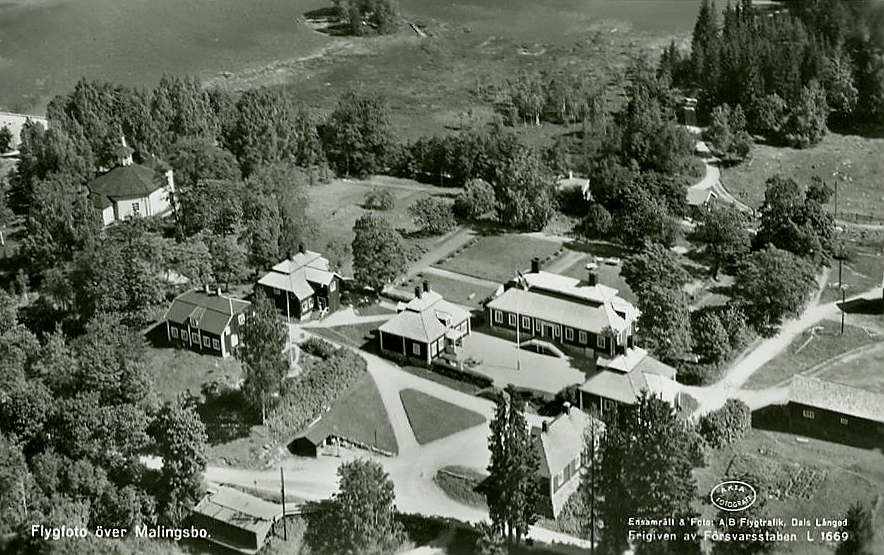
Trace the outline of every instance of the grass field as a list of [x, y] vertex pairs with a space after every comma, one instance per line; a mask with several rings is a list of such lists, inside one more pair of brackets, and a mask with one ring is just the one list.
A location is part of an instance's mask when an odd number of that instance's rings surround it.
[[482, 415], [413, 389], [403, 389], [399, 394], [409, 421], [418, 443], [422, 445], [445, 437], [483, 423], [485, 419]]
[[[881, 255], [879, 249], [859, 246], [855, 250], [851, 260], [842, 263], [842, 283], [846, 285], [846, 296], [849, 297], [881, 286], [884, 275], [884, 259]], [[831, 265], [832, 271], [829, 278], [830, 286], [823, 291], [820, 299], [821, 303], [841, 300], [841, 292], [838, 286], [838, 261], [833, 261]]]
[[522, 235], [510, 234], [483, 236], [476, 243], [450, 258], [439, 262], [436, 266], [452, 271], [498, 283], [502, 283], [516, 276], [519, 271], [523, 272], [530, 268], [532, 258], [537, 257], [543, 260], [556, 256], [563, 248], [561, 242]]
[[199, 397], [203, 385], [212, 382], [217, 382], [228, 385], [235, 385], [242, 377], [242, 366], [235, 358], [223, 358], [201, 354], [188, 350], [172, 348], [148, 348], [145, 359], [148, 372], [152, 377], [157, 391], [163, 400], [173, 401], [180, 392], [188, 392]]
[[410, 278], [403, 287], [407, 290], [411, 290], [425, 279], [430, 283], [432, 290], [437, 292], [449, 301], [472, 308], [481, 308], [481, 302], [495, 291], [497, 287], [485, 287], [459, 280], [427, 273]]
[[825, 320], [819, 325], [822, 329], [815, 332], [809, 342], [811, 336], [806, 333], [796, 338], [789, 347], [754, 373], [744, 387], [751, 389], [761, 389], [777, 385], [795, 375], [808, 370], [832, 358], [857, 348], [881, 341], [880, 337], [870, 337], [862, 328], [846, 325], [843, 337], [840, 333], [840, 322]]
[[476, 489], [487, 475], [470, 468], [458, 466], [447, 466], [438, 470], [433, 479], [434, 483], [449, 497], [466, 505], [480, 509], [487, 510], [486, 497]]
[[375, 447], [394, 454], [398, 454], [398, 445], [385, 407], [373, 378], [367, 372], [355, 385], [335, 401], [330, 410], [323, 417], [323, 422], [339, 436], [346, 439]]
[[310, 333], [320, 336], [338, 343], [343, 343], [355, 348], [360, 348], [373, 341], [374, 337], [373, 332], [384, 322], [368, 322], [368, 323], [329, 327], [327, 328], [310, 328]]
[[[758, 208], [763, 202], [766, 180], [778, 173], [794, 179], [805, 186], [809, 184], [813, 176], [818, 176], [833, 183], [832, 173], [836, 171], [844, 172], [851, 177], [851, 181], [838, 183], [838, 212], [846, 212], [870, 215], [880, 220], [884, 218], [884, 192], [881, 187], [881, 177], [884, 173], [884, 139], [868, 138], [830, 133], [815, 147], [802, 150], [761, 145], [754, 145], [749, 160], [732, 168], [723, 169], [721, 178], [724, 186], [737, 198], [752, 207]], [[834, 197], [830, 203], [830, 209], [834, 210]]]
[[[746, 472], [757, 477], [754, 485], [774, 496], [767, 500], [766, 513], [784, 518], [788, 524], [792, 518], [813, 519], [817, 517], [842, 518], [851, 504], [858, 501], [869, 507], [884, 486], [884, 459], [880, 451], [855, 448], [812, 439], [807, 443], [797, 443], [791, 434], [753, 430], [742, 441], [714, 452], [708, 465], [695, 471], [700, 497], [704, 500], [700, 512], [702, 517], [713, 517], [713, 509], [708, 502], [708, 493], [713, 486], [730, 477]], [[815, 555], [831, 555], [832, 547], [819, 542], [811, 543], [801, 541], [778, 543], [773, 553], [778, 554]], [[802, 477], [815, 476], [818, 481], [811, 483], [811, 487], [794, 487], [806, 482]], [[804, 529], [793, 529], [789, 526], [782, 532], [796, 532], [800, 541], [805, 537]]]
[[[352, 229], [357, 219], [368, 211], [362, 207], [365, 194], [376, 186], [385, 187], [392, 191], [396, 199], [396, 205], [392, 210], [375, 212], [388, 220], [394, 227], [407, 235], [418, 230], [407, 212], [407, 207], [420, 197], [429, 194], [448, 194], [448, 191], [418, 184], [412, 181], [378, 176], [366, 181], [336, 179], [324, 184], [318, 184], [309, 189], [310, 213], [317, 225], [316, 234], [316, 244], [313, 249], [326, 253], [329, 243], [352, 243], [354, 235]], [[434, 238], [413, 237], [405, 239], [408, 247], [432, 244]], [[341, 270], [344, 275], [352, 275], [352, 256], [344, 257]]]
[[879, 342], [878, 346], [874, 349], [862, 353], [854, 357], [847, 357], [838, 364], [817, 375], [820, 379], [829, 380], [835, 382], [884, 394], [884, 381], [881, 370], [884, 366], [884, 343]]
[[426, 368], [415, 366], [406, 365], [400, 367], [400, 369], [414, 375], [434, 382], [444, 386], [470, 395], [474, 395], [479, 392], [482, 388], [471, 383], [457, 379], [453, 377], [447, 376]]

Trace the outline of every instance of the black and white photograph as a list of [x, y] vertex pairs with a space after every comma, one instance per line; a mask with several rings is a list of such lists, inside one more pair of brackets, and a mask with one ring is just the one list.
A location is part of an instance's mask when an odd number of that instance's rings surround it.
[[884, 0], [0, 0], [0, 555], [884, 555]]

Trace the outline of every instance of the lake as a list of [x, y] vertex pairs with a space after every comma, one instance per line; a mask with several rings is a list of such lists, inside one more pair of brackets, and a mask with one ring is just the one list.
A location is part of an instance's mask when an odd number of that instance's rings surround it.
[[[235, 72], [272, 62], [305, 56], [333, 40], [309, 28], [302, 20], [305, 11], [331, 5], [325, 0], [0, 0], [0, 108], [39, 114], [54, 95], [69, 91], [80, 77], [106, 80], [131, 85], [153, 85], [163, 73], [188, 73], [207, 79], [224, 72]], [[698, 0], [469, 0], [457, 2], [433, 0], [399, 0], [404, 14], [417, 19], [430, 18], [456, 26], [470, 27], [473, 32], [535, 42], [554, 42], [568, 40], [591, 20], [604, 19], [627, 21], [638, 29], [666, 33], [682, 33], [691, 30], [699, 4]]]

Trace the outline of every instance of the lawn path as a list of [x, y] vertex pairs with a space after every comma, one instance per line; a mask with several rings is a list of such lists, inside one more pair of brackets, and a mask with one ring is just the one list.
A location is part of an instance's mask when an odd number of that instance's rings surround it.
[[425, 271], [440, 260], [468, 243], [475, 238], [476, 235], [474, 231], [466, 227], [459, 227], [454, 231], [442, 237], [437, 244], [421, 256], [419, 260], [412, 264], [407, 272], [406, 276], [412, 276], [418, 273]]

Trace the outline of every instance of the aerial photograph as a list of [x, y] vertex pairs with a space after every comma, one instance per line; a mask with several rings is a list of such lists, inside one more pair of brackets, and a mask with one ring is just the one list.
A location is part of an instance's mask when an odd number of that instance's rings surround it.
[[0, 555], [884, 555], [884, 0], [0, 0]]

